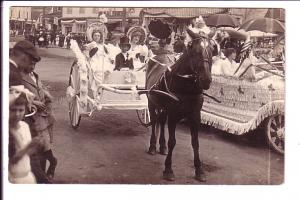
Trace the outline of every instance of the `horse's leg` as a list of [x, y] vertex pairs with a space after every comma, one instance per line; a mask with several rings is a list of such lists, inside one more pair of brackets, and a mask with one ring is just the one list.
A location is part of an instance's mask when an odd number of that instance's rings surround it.
[[161, 155], [167, 155], [167, 150], [165, 136], [165, 125], [167, 118], [167, 113], [164, 109], [160, 114], [159, 118], [160, 130], [160, 136], [159, 141], [160, 147], [160, 151], [159, 151]]
[[172, 153], [174, 148], [176, 144], [176, 140], [175, 135], [176, 123], [179, 121], [174, 117], [176, 116], [168, 114], [168, 129], [169, 133], [168, 148], [168, 152], [167, 156], [165, 160], [165, 169], [163, 173], [163, 178], [166, 180], [170, 181], [174, 181], [175, 179], [175, 177], [172, 168]]
[[149, 102], [149, 109], [151, 124], [151, 131], [150, 146], [148, 152], [148, 154], [155, 155], [156, 153], [156, 133], [157, 119], [157, 115], [155, 111], [155, 107]]
[[198, 132], [198, 128], [200, 124], [200, 111], [198, 112], [199, 111], [195, 112], [189, 116], [190, 129], [191, 133], [191, 141], [193, 149], [194, 155], [195, 176], [195, 179], [199, 181], [204, 182], [206, 181], [205, 175], [202, 166], [202, 164], [199, 157], [199, 143]]

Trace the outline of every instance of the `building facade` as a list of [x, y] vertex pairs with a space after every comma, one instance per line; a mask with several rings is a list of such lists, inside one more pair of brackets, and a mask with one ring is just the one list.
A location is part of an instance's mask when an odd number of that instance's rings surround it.
[[139, 17], [141, 8], [112, 8], [92, 7], [62, 7], [61, 29], [63, 34], [66, 34], [70, 32], [79, 33], [83, 33], [86, 31], [88, 24], [98, 19], [99, 15], [104, 13], [108, 19], [108, 23], [107, 24], [109, 30], [114, 28], [123, 26], [122, 22], [125, 18], [126, 20], [130, 19], [134, 21], [139, 21]]
[[31, 17], [31, 7], [10, 7], [9, 19], [10, 23], [10, 30], [18, 30], [18, 33], [21, 34], [25, 31], [23, 30], [30, 30], [35, 22]]

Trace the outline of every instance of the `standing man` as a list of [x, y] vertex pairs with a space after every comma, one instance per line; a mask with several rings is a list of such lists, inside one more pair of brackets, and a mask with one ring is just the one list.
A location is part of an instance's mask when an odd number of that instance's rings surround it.
[[22, 85], [22, 80], [20, 72], [22, 69], [29, 65], [35, 64], [37, 62], [41, 59], [38, 55], [36, 50], [33, 44], [26, 40], [25, 40], [17, 42], [14, 47], [10, 50], [10, 56], [9, 60], [10, 64], [9, 79], [9, 86], [18, 85]]

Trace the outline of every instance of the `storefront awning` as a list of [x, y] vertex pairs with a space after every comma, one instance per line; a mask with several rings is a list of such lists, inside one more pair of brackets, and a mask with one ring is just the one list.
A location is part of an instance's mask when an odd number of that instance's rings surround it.
[[151, 8], [141, 11], [145, 18], [146, 17], [155, 17], [160, 18], [165, 17], [165, 18], [169, 17], [180, 18], [184, 19], [185, 18], [192, 18], [197, 17], [200, 15], [204, 16], [203, 17], [213, 14], [222, 13], [227, 12], [227, 10], [223, 8], [152, 8], [150, 9]]
[[80, 24], [86, 23], [86, 20], [82, 20], [78, 21], [80, 20], [76, 20], [72, 19], [74, 20], [69, 20], [63, 21], [62, 19], [61, 23], [63, 24], [76, 23], [80, 23], [78, 24], [82, 23]]

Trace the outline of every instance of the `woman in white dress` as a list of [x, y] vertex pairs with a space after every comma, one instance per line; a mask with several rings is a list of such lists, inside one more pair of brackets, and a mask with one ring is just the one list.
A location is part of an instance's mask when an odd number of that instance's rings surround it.
[[127, 36], [130, 40], [131, 47], [128, 53], [130, 58], [133, 58], [133, 62], [134, 68], [138, 68], [142, 67], [149, 56], [148, 57], [149, 53], [148, 47], [145, 45], [146, 37], [146, 30], [142, 27], [136, 26], [130, 28], [127, 33]]

